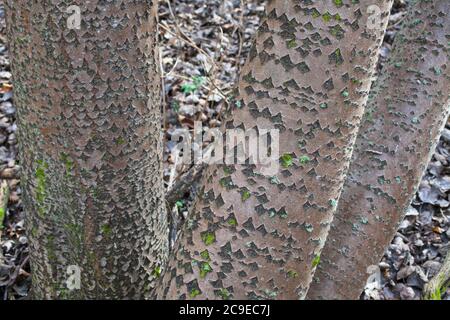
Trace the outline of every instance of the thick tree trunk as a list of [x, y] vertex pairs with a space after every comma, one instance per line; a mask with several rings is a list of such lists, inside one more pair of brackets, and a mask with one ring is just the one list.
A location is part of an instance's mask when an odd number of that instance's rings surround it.
[[[352, 146], [367, 97], [371, 79], [390, 9], [391, 1], [366, 0], [356, 1], [312, 1], [276, 0], [269, 3], [264, 19], [239, 84], [239, 102], [225, 128], [262, 129], [278, 128], [280, 132], [280, 171], [266, 176], [259, 165], [248, 165], [211, 166], [206, 173], [201, 200], [186, 225], [184, 236], [166, 271], [158, 294], [158, 298], [217, 299], [262, 298], [293, 299], [304, 298], [319, 258], [344, 180]], [[377, 5], [381, 10], [380, 22], [375, 27], [368, 23], [370, 5]]]
[[449, 112], [450, 70], [448, 63], [449, 54], [448, 43], [450, 31], [450, 4], [448, 0], [419, 1], [411, 8], [400, 32], [396, 37], [390, 61], [377, 81], [367, 107], [365, 117], [356, 144], [352, 163], [329, 236], [322, 255], [322, 260], [308, 295], [312, 299], [356, 299], [360, 296], [368, 276], [367, 270], [369, 266], [378, 264], [386, 248], [392, 239], [407, 209], [434, 150], [442, 128], [447, 119]]
[[[30, 247], [33, 281], [33, 294], [35, 298], [141, 298], [150, 290], [168, 254], [167, 220], [163, 201], [160, 102], [157, 56], [156, 3], [147, 1], [115, 0], [111, 1], [7, 0], [7, 19], [15, 88], [15, 102], [18, 107], [23, 196]], [[81, 27], [76, 30], [76, 8], [71, 5], [77, 5], [81, 10]], [[81, 273], [81, 286], [78, 291], [76, 277], [78, 269]]]
[[429, 283], [425, 286], [423, 296], [424, 300], [441, 300], [447, 289], [450, 285], [450, 250], [446, 257], [438, 274], [433, 277]]

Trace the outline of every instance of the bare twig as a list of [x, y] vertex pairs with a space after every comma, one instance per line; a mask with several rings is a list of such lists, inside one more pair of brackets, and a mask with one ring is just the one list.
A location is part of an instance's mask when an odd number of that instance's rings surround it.
[[163, 114], [162, 116], [163, 120], [163, 124], [164, 132], [166, 129], [166, 114], [167, 104], [166, 100], [165, 81], [165, 72], [162, 60], [162, 50], [160, 47], [159, 52], [159, 62], [160, 66], [161, 82], [161, 90], [163, 109]]
[[368, 150], [370, 149], [366, 150], [366, 152], [378, 155], [383, 155], [383, 153], [375, 150]]
[[[209, 59], [210, 59], [211, 64], [217, 67], [214, 60], [211, 58], [209, 54], [205, 52], [202, 48], [198, 47], [192, 39], [184, 33], [178, 23], [178, 21], [172, 9], [170, 2], [170, 0], [166, 0], [170, 14], [171, 15], [178, 33], [178, 38], [191, 46], [197, 50], [202, 53]], [[165, 30], [173, 35], [176, 35], [172, 32], [166, 27], [161, 24], [160, 24]]]
[[236, 31], [237, 32], [239, 39], [239, 49], [237, 55], [237, 62], [238, 74], [240, 73], [241, 65], [240, 60], [241, 62], [241, 58], [243, 47], [244, 23], [244, 19], [245, 1], [247, 0], [240, 0], [240, 10], [239, 23], [235, 28], [233, 32], [233, 35]]
[[438, 274], [425, 286], [423, 296], [425, 300], [441, 300], [442, 296], [450, 285], [450, 251], [449, 251]]

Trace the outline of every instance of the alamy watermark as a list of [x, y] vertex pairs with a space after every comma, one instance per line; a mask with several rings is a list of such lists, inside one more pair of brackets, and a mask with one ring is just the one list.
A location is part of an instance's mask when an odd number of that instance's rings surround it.
[[[382, 11], [379, 6], [374, 4], [367, 7], [367, 12], [368, 16], [367, 23], [367, 28], [371, 30], [380, 28], [382, 25], [382, 21], [381, 17]], [[67, 19], [67, 28], [72, 30], [74, 29], [78, 30], [81, 29], [81, 7], [76, 5], [72, 5], [66, 8], [66, 13], [70, 15]]]

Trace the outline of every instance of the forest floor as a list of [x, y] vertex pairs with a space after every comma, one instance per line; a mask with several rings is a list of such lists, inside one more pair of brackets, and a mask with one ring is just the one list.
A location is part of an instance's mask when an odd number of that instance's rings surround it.
[[[189, 166], [177, 162], [174, 153], [174, 143], [169, 140], [181, 128], [188, 128], [192, 133], [195, 121], [201, 121], [204, 127], [220, 127], [221, 117], [234, 88], [238, 73], [249, 49], [249, 41], [256, 31], [266, 0], [170, 0], [171, 6], [164, 0], [160, 0], [159, 20], [160, 26], [162, 83], [164, 90], [163, 104], [165, 136], [167, 140], [164, 159], [165, 163], [164, 177], [168, 185], [173, 185], [179, 176], [189, 170]], [[420, 298], [424, 285], [439, 269], [447, 251], [450, 247], [450, 129], [449, 122], [406, 217], [379, 265], [378, 272], [382, 275], [376, 281], [369, 283], [360, 299], [397, 299], [408, 300]], [[31, 283], [31, 273], [28, 257], [29, 248], [24, 226], [25, 213], [21, 201], [20, 174], [16, 134], [16, 110], [14, 105], [9, 56], [5, 34], [5, 16], [3, 4], [0, 0], [0, 180], [7, 181], [10, 191], [8, 205], [4, 217], [0, 217], [1, 248], [0, 253], [0, 299], [20, 299], [26, 297]], [[389, 28], [380, 54], [379, 73], [388, 56], [393, 39], [405, 14], [407, 0], [396, 0], [390, 21]], [[195, 195], [194, 187], [181, 196], [174, 209], [181, 222], [187, 216], [189, 207]], [[442, 298], [450, 301], [450, 289]]]

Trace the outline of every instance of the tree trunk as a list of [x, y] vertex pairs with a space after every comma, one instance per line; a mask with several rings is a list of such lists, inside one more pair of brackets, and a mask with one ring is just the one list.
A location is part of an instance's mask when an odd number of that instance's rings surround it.
[[328, 239], [322, 254], [323, 258], [308, 295], [309, 299], [356, 299], [360, 296], [368, 276], [366, 271], [369, 266], [378, 264], [386, 248], [392, 239], [410, 203], [434, 150], [442, 128], [446, 121], [449, 113], [450, 69], [448, 65], [448, 37], [450, 33], [450, 4], [448, 0], [419, 1], [411, 8], [401, 30], [396, 37], [391, 58], [375, 85], [366, 110], [365, 118], [359, 133], [348, 177]]
[[[391, 7], [391, 1], [279, 1], [270, 2], [239, 84], [239, 101], [224, 129], [233, 128], [267, 130], [274, 128], [279, 130], [280, 171], [268, 174], [260, 164], [215, 165], [207, 169], [200, 199], [184, 230], [184, 236], [170, 262], [157, 293], [159, 298], [215, 299], [219, 298], [228, 299], [268, 298], [289, 299], [304, 298], [320, 255], [344, 180], [357, 130], [367, 97], [371, 79]], [[369, 23], [370, 5], [377, 5], [381, 10], [380, 23], [373, 25]]]
[[[152, 288], [168, 253], [167, 219], [163, 201], [161, 128], [159, 80], [156, 48], [157, 44], [156, 3], [147, 1], [114, 0], [110, 1], [8, 0], [7, 20], [15, 87], [15, 102], [18, 107], [23, 196], [30, 246], [34, 298], [110, 298], [141, 298]], [[71, 5], [78, 5], [81, 10], [81, 27], [76, 29], [77, 8]], [[79, 270], [82, 278], [79, 290], [76, 277]]]
[[438, 274], [433, 277], [428, 284], [425, 285], [424, 289], [423, 298], [426, 300], [441, 300], [447, 289], [450, 285], [450, 250], [446, 257]]

